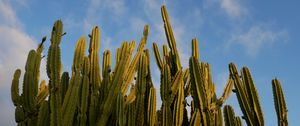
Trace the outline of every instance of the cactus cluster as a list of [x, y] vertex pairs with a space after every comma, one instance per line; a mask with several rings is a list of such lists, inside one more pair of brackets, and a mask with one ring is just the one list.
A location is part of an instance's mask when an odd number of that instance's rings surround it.
[[[117, 48], [115, 58], [115, 67], [111, 66], [111, 53], [108, 49], [103, 52], [102, 67], [100, 70], [100, 58], [99, 54], [100, 44], [100, 30], [97, 26], [92, 29], [92, 33], [89, 36], [90, 41], [87, 54], [87, 42], [84, 36], [78, 40], [75, 49], [71, 74], [62, 71], [60, 42], [64, 34], [62, 21], [59, 20], [55, 22], [52, 30], [51, 41], [47, 57], [47, 74], [49, 78], [49, 82], [39, 80], [40, 72], [40, 65], [43, 58], [42, 54], [46, 38], [43, 38], [37, 49], [29, 52], [25, 68], [22, 92], [23, 93], [19, 94], [19, 79], [21, 74], [21, 70], [17, 69], [13, 77], [11, 89], [11, 97], [15, 107], [15, 120], [19, 126], [84, 126], [91, 125], [104, 126], [108, 125], [125, 126], [180, 126], [184, 125], [197, 126], [242, 126], [242, 118], [250, 126], [264, 126], [264, 118], [258, 93], [248, 68], [243, 67], [240, 76], [234, 63], [229, 63], [229, 68], [230, 74], [222, 96], [217, 97], [215, 84], [214, 84], [209, 64], [200, 60], [198, 41], [196, 38], [192, 39], [192, 53], [189, 62], [189, 67], [184, 70], [181, 64], [175, 38], [172, 29], [168, 14], [164, 4], [161, 9], [167, 41], [168, 45], [163, 45], [162, 56], [157, 43], [153, 42], [153, 52], [156, 62], [161, 74], [160, 79], [160, 94], [162, 103], [161, 108], [157, 108], [156, 93], [157, 91], [151, 79], [150, 55], [150, 51], [145, 48], [149, 32], [149, 26], [145, 25], [142, 37], [135, 52], [135, 41], [123, 42], [121, 47]], [[275, 79], [272, 82], [274, 101], [278, 119], [278, 126], [288, 126], [287, 110], [282, 89], [279, 80]], [[233, 108], [229, 105], [222, 106], [233, 91], [236, 95], [243, 114], [241, 118], [235, 114]], [[187, 100], [188, 96], [192, 98], [190, 104]], [[187, 109], [189, 105], [191, 110]]]

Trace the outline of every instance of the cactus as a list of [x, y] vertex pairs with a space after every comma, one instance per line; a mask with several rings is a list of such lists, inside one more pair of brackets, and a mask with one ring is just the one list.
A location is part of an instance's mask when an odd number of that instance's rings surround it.
[[[78, 104], [80, 104], [79, 100], [80, 96], [80, 88], [82, 84], [82, 80], [84, 84], [87, 85], [86, 81], [89, 81], [86, 79], [86, 75], [87, 75], [89, 71], [88, 66], [89, 68], [89, 62], [88, 60], [84, 61], [85, 51], [86, 45], [86, 41], [84, 37], [81, 37], [78, 41], [76, 46], [75, 51], [73, 62], [72, 71], [72, 75], [69, 87], [66, 93], [62, 107], [62, 115], [64, 118], [63, 125], [72, 125], [74, 120], [75, 113], [77, 108], [77, 106], [81, 106], [83, 108], [85, 100], [83, 100], [81, 101], [81, 105]], [[84, 76], [85, 74], [85, 80], [83, 80], [83, 76], [81, 76], [81, 72]], [[86, 88], [84, 89], [82, 87], [82, 90], [88, 90]], [[81, 91], [84, 93], [82, 94], [83, 96], [85, 92]], [[85, 64], [85, 66], [82, 65]]]
[[235, 116], [235, 114], [233, 108], [229, 105], [225, 105], [224, 108], [224, 116], [225, 126], [242, 126], [241, 119], [239, 117]]
[[156, 119], [156, 92], [155, 88], [151, 87], [153, 88], [150, 89], [148, 102], [147, 115], [147, 125], [151, 126], [155, 126], [157, 120]]
[[246, 121], [249, 126], [263, 126], [264, 124], [264, 119], [257, 92], [253, 81], [248, 68], [244, 67], [241, 71], [242, 75], [242, 80], [241, 80], [236, 67], [232, 62], [231, 64], [229, 64], [230, 75], [231, 77], [234, 81], [234, 85], [236, 89], [236, 93], [239, 103], [239, 104], [244, 115]]
[[54, 24], [52, 31], [51, 40], [51, 44], [48, 50], [47, 65], [47, 74], [49, 78], [49, 89], [50, 95], [49, 93], [50, 119], [50, 125], [53, 126], [61, 126], [62, 124], [61, 104], [61, 99], [60, 92], [59, 87], [60, 89], [61, 66], [62, 68], [61, 59], [61, 51], [59, 45], [60, 44], [63, 33], [63, 25], [61, 20], [57, 20]]
[[31, 50], [28, 55], [25, 67], [25, 72], [23, 82], [23, 88], [21, 96], [19, 93], [19, 80], [21, 72], [20, 68], [15, 71], [12, 83], [11, 90], [11, 97], [13, 102], [16, 107], [15, 114], [15, 120], [18, 124], [19, 125], [36, 125], [37, 123], [37, 117], [40, 106], [42, 101], [47, 97], [48, 93], [46, 90], [47, 88], [44, 81], [40, 85], [41, 87], [39, 91], [38, 86], [40, 74], [40, 65], [42, 58], [41, 54], [44, 48], [43, 43], [45, 42], [46, 38], [44, 37], [36, 50]]
[[[145, 25], [142, 37], [134, 55], [135, 45], [135, 41], [123, 42], [121, 47], [117, 48], [115, 58], [115, 63], [111, 63], [111, 51], [106, 49], [103, 53], [102, 68], [100, 72], [99, 50], [100, 46], [100, 31], [98, 26], [94, 27], [90, 36], [88, 55], [86, 55], [86, 40], [84, 36], [79, 39], [75, 48], [72, 70], [70, 74], [71, 79], [68, 72], [61, 73], [62, 65], [61, 63], [60, 44], [62, 36], [64, 35], [62, 22], [59, 20], [55, 22], [52, 30], [51, 41], [47, 57], [47, 74], [49, 78], [48, 86], [45, 80], [40, 81], [40, 66], [46, 37], [44, 37], [36, 50], [31, 50], [28, 55], [25, 67], [25, 73], [23, 78], [22, 93], [19, 93], [19, 82], [21, 70], [17, 69], [14, 74], [11, 87], [11, 98], [15, 108], [15, 121], [21, 126], [65, 126], [78, 125], [83, 126], [92, 125], [103, 126], [107, 125], [118, 126], [149, 126], [179, 126], [183, 125], [196, 126], [223, 126], [223, 117], [226, 126], [242, 126], [242, 120], [237, 116], [229, 105], [222, 106], [230, 96], [232, 91], [235, 92], [246, 123], [250, 126], [260, 126], [264, 125], [264, 119], [262, 109], [260, 105], [259, 98], [256, 88], [248, 68], [243, 67], [240, 76], [234, 63], [229, 64], [229, 69], [230, 73], [228, 81], [221, 96], [217, 98], [216, 91], [216, 87], [213, 81], [210, 65], [200, 60], [199, 46], [196, 38], [192, 38], [192, 51], [188, 68], [182, 68], [176, 43], [167, 11], [165, 5], [162, 5], [161, 10], [168, 45], [162, 45], [162, 55], [160, 54], [158, 45], [153, 42], [153, 52], [156, 63], [160, 72], [160, 92], [162, 105], [157, 111], [156, 90], [152, 80], [150, 51], [146, 47], [149, 31], [149, 26]], [[282, 89], [279, 80], [275, 79], [272, 82], [274, 100], [279, 126], [288, 126], [287, 110]], [[190, 95], [192, 99], [190, 104], [186, 100]], [[188, 113], [187, 106], [191, 108], [190, 113]]]
[[284, 96], [282, 88], [279, 80], [275, 78], [275, 79], [272, 80], [272, 86], [274, 98], [274, 103], [277, 115], [278, 125], [279, 126], [288, 126], [287, 111], [287, 109]]

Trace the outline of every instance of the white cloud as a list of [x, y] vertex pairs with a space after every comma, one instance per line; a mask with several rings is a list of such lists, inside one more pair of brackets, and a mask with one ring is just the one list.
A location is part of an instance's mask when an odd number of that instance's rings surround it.
[[[0, 125], [15, 125], [14, 120], [14, 107], [10, 99], [10, 88], [11, 82], [13, 75], [15, 69], [20, 68], [24, 74], [24, 69], [27, 55], [30, 49], [35, 49], [37, 45], [34, 41], [34, 39], [23, 31], [21, 25], [23, 24], [19, 20], [16, 15], [15, 8], [12, 8], [11, 1], [5, 0], [0, 2], [0, 39], [1, 37], [0, 55], [0, 105], [4, 111], [0, 113]], [[41, 78], [46, 78], [45, 69], [45, 63], [46, 62], [42, 61], [42, 69], [41, 74], [42, 72]], [[22, 82], [22, 78], [21, 76], [20, 82]]]
[[220, 0], [220, 5], [222, 9], [224, 9], [225, 12], [231, 17], [235, 18], [240, 17], [245, 15], [247, 11], [245, 7], [243, 6], [242, 5], [240, 1], [238, 0]]
[[243, 32], [241, 32], [233, 34], [230, 40], [229, 45], [230, 47], [233, 43], [234, 44], [240, 45], [244, 47], [247, 54], [251, 56], [256, 56], [260, 51], [262, 49], [267, 46], [271, 46], [276, 43], [281, 42], [285, 42], [286, 38], [287, 40], [288, 35], [287, 31], [283, 30], [278, 31], [274, 30], [271, 29], [266, 26], [262, 25], [254, 25], [256, 26], [252, 26], [250, 29]]

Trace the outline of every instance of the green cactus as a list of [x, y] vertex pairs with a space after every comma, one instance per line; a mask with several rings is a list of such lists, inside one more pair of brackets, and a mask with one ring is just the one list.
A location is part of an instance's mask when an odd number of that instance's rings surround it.
[[47, 65], [47, 74], [49, 78], [49, 92], [50, 120], [50, 125], [53, 126], [61, 126], [62, 124], [61, 104], [61, 99], [60, 92], [59, 87], [60, 89], [61, 66], [62, 68], [61, 59], [61, 51], [59, 45], [60, 44], [63, 33], [63, 25], [61, 20], [57, 20], [54, 24], [52, 31], [51, 40], [51, 44], [48, 50]]
[[278, 125], [279, 126], [288, 126], [287, 111], [288, 111], [287, 108], [285, 101], [285, 100], [283, 92], [280, 81], [276, 78], [272, 80], [272, 86], [274, 99], [274, 103], [277, 115]]
[[147, 125], [151, 126], [155, 126], [157, 122], [155, 121], [157, 121], [156, 114], [156, 92], [155, 88], [152, 87], [150, 90], [150, 92], [148, 102], [147, 117]]
[[264, 119], [257, 92], [253, 81], [248, 68], [244, 67], [243, 67], [241, 71], [242, 75], [242, 80], [241, 80], [236, 67], [232, 62], [229, 66], [230, 71], [230, 75], [231, 77], [234, 81], [234, 85], [235, 87], [237, 92], [236, 93], [241, 109], [244, 115], [246, 121], [248, 125], [261, 126], [265, 125], [264, 124]]
[[90, 88], [91, 92], [89, 101], [90, 103], [89, 110], [89, 116], [88, 114], [89, 120], [89, 124], [91, 125], [95, 125], [97, 116], [96, 112], [99, 110], [99, 90], [101, 83], [100, 67], [99, 58], [100, 39], [100, 30], [98, 26], [95, 26], [92, 30], [92, 32], [90, 36], [89, 53], [90, 63], [90, 67], [89, 82], [91, 86]]
[[69, 73], [68, 72], [64, 72], [61, 77], [61, 86], [60, 84], [61, 88], [60, 86], [61, 98], [61, 103], [63, 103], [65, 96], [66, 93], [69, 85], [69, 79], [70, 81]]
[[[81, 73], [86, 76], [88, 74], [89, 70], [87, 67], [89, 67], [88, 62], [90, 61], [84, 61], [85, 52], [86, 46], [86, 42], [85, 37], [81, 37], [78, 41], [76, 45], [74, 57], [73, 61], [72, 72], [72, 76], [71, 78], [69, 87], [65, 95], [64, 101], [61, 109], [62, 109], [63, 122], [63, 125], [72, 125], [73, 123], [76, 110], [80, 103], [79, 101], [80, 95], [80, 87], [82, 87], [83, 76], [81, 76]], [[86, 78], [83, 83], [86, 85], [86, 81], [88, 81]], [[84, 69], [83, 63], [87, 63], [84, 65], [86, 65]], [[84, 105], [84, 103], [86, 99], [84, 100], [82, 100], [81, 103], [83, 102]], [[87, 89], [82, 89], [85, 90]]]
[[225, 126], [242, 126], [241, 119], [239, 117], [235, 116], [235, 114], [233, 108], [229, 105], [225, 105], [223, 109], [224, 109], [224, 116]]
[[[99, 51], [100, 47], [100, 31], [97, 26], [93, 28], [90, 37], [88, 56], [86, 56], [86, 42], [85, 37], [81, 37], [78, 41], [75, 48], [72, 70], [70, 79], [68, 72], [61, 73], [62, 66], [61, 61], [60, 46], [61, 38], [64, 34], [61, 20], [56, 21], [52, 29], [51, 42], [48, 52], [47, 59], [47, 74], [49, 78], [48, 86], [45, 80], [40, 82], [40, 66], [46, 37], [44, 37], [36, 50], [31, 50], [28, 55], [25, 67], [25, 73], [23, 79], [23, 88], [21, 95], [19, 92], [19, 82], [21, 70], [17, 69], [14, 74], [11, 87], [11, 99], [15, 107], [15, 120], [19, 126], [65, 126], [78, 125], [83, 126], [92, 125], [103, 126], [107, 125], [118, 126], [141, 126], [145, 125], [154, 126], [179, 126], [183, 125], [198, 126], [223, 126], [223, 117], [226, 126], [242, 126], [242, 120], [234, 114], [233, 108], [226, 104], [222, 110], [222, 106], [230, 96], [231, 92], [235, 92], [246, 123], [250, 126], [264, 126], [264, 119], [262, 109], [260, 105], [259, 98], [256, 88], [248, 68], [242, 68], [240, 76], [234, 63], [229, 64], [230, 75], [221, 97], [217, 97], [216, 92], [216, 87], [213, 81], [210, 65], [201, 61], [200, 57], [198, 41], [195, 37], [192, 40], [192, 53], [189, 62], [189, 67], [184, 69], [182, 68], [174, 36], [165, 4], [161, 10], [168, 45], [162, 45], [162, 56], [159, 51], [159, 48], [155, 42], [152, 46], [155, 60], [160, 71], [160, 91], [162, 106], [157, 111], [156, 91], [152, 79], [150, 56], [150, 52], [146, 47], [149, 31], [149, 26], [145, 25], [142, 37], [135, 53], [135, 41], [125, 42], [116, 50], [115, 63], [111, 63], [111, 51], [105, 50], [103, 54], [101, 74], [100, 69]], [[288, 126], [287, 110], [282, 89], [279, 80], [275, 79], [272, 82], [274, 100], [279, 126]], [[186, 100], [191, 96], [191, 104]], [[190, 106], [190, 113], [188, 113], [187, 106]]]
[[48, 101], [43, 101], [41, 105], [41, 107], [38, 114], [38, 119], [37, 126], [50, 126], [50, 115], [49, 117], [50, 113], [50, 110]]
[[88, 57], [85, 57], [83, 62], [82, 77], [82, 82], [80, 90], [81, 88], [79, 95], [80, 93], [80, 101], [79, 99], [80, 104], [80, 108], [78, 116], [79, 120], [79, 124], [82, 126], [86, 126], [87, 124], [87, 116], [88, 104], [89, 88], [90, 87], [89, 82], [89, 78], [88, 76], [90, 72], [90, 62]]
[[21, 103], [21, 97], [19, 93], [19, 79], [21, 74], [21, 70], [19, 69], [17, 69], [14, 74], [13, 81], [12, 79], [11, 94], [11, 98], [13, 102], [13, 103], [15, 106], [19, 106]]

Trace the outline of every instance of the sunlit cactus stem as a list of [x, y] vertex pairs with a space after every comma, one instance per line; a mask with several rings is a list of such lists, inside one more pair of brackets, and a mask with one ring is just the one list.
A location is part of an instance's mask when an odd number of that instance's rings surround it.
[[61, 104], [60, 85], [61, 70], [62, 66], [61, 61], [61, 50], [59, 46], [60, 44], [63, 33], [63, 25], [61, 20], [57, 20], [54, 24], [52, 31], [51, 40], [51, 44], [48, 50], [47, 65], [47, 74], [49, 78], [49, 93], [50, 119], [50, 125], [53, 126], [62, 126], [62, 121]]
[[288, 122], [287, 115], [288, 117], [287, 110], [288, 112], [287, 107], [285, 101], [284, 95], [283, 93], [283, 89], [282, 89], [280, 81], [277, 79], [273, 79], [272, 82], [272, 86], [274, 99], [274, 103], [277, 115], [278, 125], [279, 126], [288, 126]]

